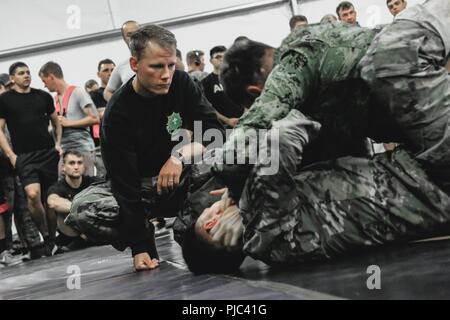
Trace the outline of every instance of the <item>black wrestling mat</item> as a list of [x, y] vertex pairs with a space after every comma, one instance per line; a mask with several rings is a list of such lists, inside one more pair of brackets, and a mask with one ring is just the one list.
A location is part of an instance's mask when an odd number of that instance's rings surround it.
[[317, 299], [450, 299], [450, 240], [445, 240], [411, 244], [406, 246], [385, 248], [333, 261], [311, 264], [289, 269], [274, 269], [248, 258], [237, 275], [210, 275], [194, 276], [185, 268], [179, 247], [169, 235], [158, 238], [158, 247], [162, 261], [158, 269], [137, 273], [133, 271], [129, 252], [119, 252], [108, 246], [92, 248], [27, 262], [0, 269], [0, 299], [155, 299], [228, 300], [292, 300]]

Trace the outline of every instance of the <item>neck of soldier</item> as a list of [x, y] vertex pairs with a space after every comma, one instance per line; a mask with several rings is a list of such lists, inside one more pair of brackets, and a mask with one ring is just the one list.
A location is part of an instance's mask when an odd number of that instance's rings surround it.
[[16, 84], [13, 88], [16, 92], [21, 93], [29, 93], [31, 91], [31, 87], [30, 86], [24, 87], [20, 86]]
[[213, 71], [214, 74], [219, 75], [220, 68], [214, 68]]
[[146, 97], [153, 97], [157, 95], [148, 90], [142, 85], [138, 79], [137, 75], [136, 75], [133, 80], [132, 83], [133, 88], [136, 93], [141, 96]]
[[68, 85], [65, 81], [64, 79], [58, 79], [55, 85], [57, 94], [61, 97], [63, 96], [68, 87]]
[[82, 182], [82, 177], [81, 175], [77, 177], [72, 177], [68, 175], [66, 175], [65, 178], [65, 180], [69, 186], [76, 189], [79, 188]]

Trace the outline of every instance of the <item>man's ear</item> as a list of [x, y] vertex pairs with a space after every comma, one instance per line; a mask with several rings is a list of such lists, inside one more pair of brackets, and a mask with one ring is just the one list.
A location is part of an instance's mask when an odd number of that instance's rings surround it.
[[136, 72], [137, 72], [138, 66], [138, 61], [136, 57], [132, 56], [131, 55], [129, 62], [130, 62], [130, 66], [133, 71]]
[[262, 86], [258, 84], [259, 85], [248, 85], [246, 88], [246, 92], [253, 96], [258, 97], [261, 93], [263, 89], [263, 87]]

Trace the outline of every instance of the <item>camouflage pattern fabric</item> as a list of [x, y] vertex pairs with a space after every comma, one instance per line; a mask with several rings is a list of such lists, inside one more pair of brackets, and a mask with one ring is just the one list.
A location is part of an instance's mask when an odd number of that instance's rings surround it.
[[[360, 64], [362, 78], [368, 83], [371, 89], [371, 99], [386, 111], [386, 117], [394, 120], [398, 126], [398, 131], [403, 138], [401, 142], [421, 161], [426, 165], [428, 171], [450, 192], [450, 76], [445, 68], [448, 58], [446, 48], [450, 47], [450, 40], [448, 28], [450, 24], [450, 1], [428, 1], [424, 5], [415, 7], [404, 14], [400, 15], [393, 23], [385, 28], [374, 40]], [[441, 34], [431, 25], [447, 25], [445, 33]]]
[[[282, 119], [294, 108], [323, 125], [319, 135], [305, 150], [304, 165], [345, 155], [368, 156], [366, 141], [369, 118], [368, 88], [358, 74], [357, 65], [378, 31], [341, 24], [329, 24], [305, 28], [300, 28], [286, 38], [278, 51], [281, 61], [273, 70], [267, 79], [263, 93], [255, 102], [248, 113], [241, 118], [237, 127], [232, 133], [224, 146], [224, 154], [233, 153], [236, 157], [248, 157], [248, 148], [236, 149], [235, 142], [241, 140], [253, 129], [269, 129], [273, 121]], [[229, 180], [234, 177], [246, 175], [241, 166], [227, 165], [218, 165], [213, 169], [220, 178], [225, 180], [235, 198], [239, 198], [239, 192], [243, 186]]]
[[[235, 142], [245, 137], [249, 129], [270, 128], [275, 121], [284, 118], [294, 109], [300, 110], [306, 118], [316, 121], [323, 126], [318, 137], [301, 151], [291, 146], [305, 142], [280, 136], [280, 169], [276, 175], [265, 175], [260, 166], [246, 167], [246, 175], [241, 177], [241, 186], [236, 186], [233, 177], [244, 165], [215, 165], [213, 170], [232, 190], [239, 203], [245, 224], [244, 249], [249, 255], [271, 264], [300, 262], [315, 259], [321, 259], [384, 243], [401, 242], [448, 233], [450, 224], [450, 142], [449, 135], [450, 79], [444, 68], [448, 54], [448, 37], [432, 25], [450, 25], [449, 1], [429, 0], [422, 7], [432, 15], [407, 13], [401, 15], [375, 38], [376, 31], [339, 25], [306, 28], [285, 41], [279, 63], [268, 78], [264, 91], [231, 135], [225, 146], [225, 154], [231, 152], [248, 156], [248, 148], [235, 148]], [[366, 135], [378, 141], [400, 141], [404, 145], [394, 151], [378, 155], [372, 159], [351, 157], [336, 158], [337, 152], [330, 152], [326, 155], [314, 154], [314, 160], [329, 159], [306, 166], [305, 160], [308, 147], [324, 138], [328, 143], [318, 145], [317, 151], [333, 149], [332, 140], [340, 150], [342, 142]], [[440, 21], [425, 21], [431, 17]], [[295, 168], [288, 164], [297, 161]]]
[[331, 258], [381, 244], [415, 240], [431, 236], [448, 235], [450, 228], [450, 196], [433, 183], [421, 164], [406, 150], [399, 148], [392, 152], [376, 155], [373, 159], [348, 157], [317, 163], [298, 170], [301, 159], [302, 148], [314, 134], [318, 128], [295, 110], [285, 118], [273, 124], [280, 129], [279, 142], [280, 170], [274, 175], [264, 175], [264, 165], [255, 164], [245, 186], [239, 205], [245, 226], [244, 239], [244, 251], [255, 259], [259, 259], [271, 265], [300, 263], [306, 261]]
[[[100, 244], [111, 244], [117, 249], [121, 251], [130, 245], [126, 242], [121, 229], [120, 207], [112, 193], [110, 181], [101, 181], [90, 186], [76, 195], [73, 199], [69, 215], [65, 218], [65, 223], [80, 233], [84, 234], [91, 240]], [[148, 238], [154, 237], [154, 231], [153, 224], [148, 222], [151, 218], [160, 217], [175, 217], [182, 206], [185, 198], [190, 177], [190, 166], [186, 166], [183, 171], [179, 187], [167, 194], [158, 195], [156, 189], [157, 177], [145, 178], [141, 179], [141, 186], [142, 200], [146, 214], [146, 218], [142, 222], [148, 231]]]

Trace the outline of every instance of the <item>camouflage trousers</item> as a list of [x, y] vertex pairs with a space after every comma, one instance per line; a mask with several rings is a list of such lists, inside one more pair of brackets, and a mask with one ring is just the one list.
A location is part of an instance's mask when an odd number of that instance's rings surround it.
[[[414, 153], [417, 159], [426, 163], [428, 171], [439, 179], [443, 177], [448, 183], [450, 179], [450, 77], [445, 67], [449, 57], [446, 48], [450, 48], [450, 41], [448, 29], [450, 22], [450, 1], [429, 0], [423, 6], [421, 11], [419, 6], [410, 8], [406, 17], [411, 20], [405, 20], [403, 12], [392, 24], [387, 26], [377, 35], [360, 63], [362, 77], [370, 87], [375, 104], [384, 109], [388, 117], [392, 118], [398, 127], [406, 148]], [[432, 26], [433, 24], [446, 25], [441, 34]], [[450, 191], [450, 185], [444, 185], [445, 189]]]
[[411, 153], [400, 147], [391, 152], [380, 154], [371, 159], [367, 158], [345, 157], [318, 163], [301, 168], [301, 155], [299, 151], [303, 142], [294, 138], [299, 135], [291, 133], [302, 129], [295, 122], [295, 113], [299, 112], [294, 110], [284, 119], [279, 121], [281, 128], [285, 128], [279, 135], [279, 169], [276, 174], [264, 175], [264, 166], [256, 164], [247, 180], [239, 204], [245, 228], [244, 235], [244, 252], [269, 264], [292, 264], [312, 260], [330, 258], [373, 246], [389, 243], [410, 241], [433, 236], [448, 235], [450, 231], [450, 196], [433, 182], [423, 166]]
[[[111, 189], [111, 185], [109, 181], [96, 183], [77, 194], [73, 199], [69, 215], [65, 218], [65, 224], [71, 227], [78, 232], [87, 236], [90, 240], [100, 244], [110, 244], [120, 251], [124, 250], [128, 245], [125, 241], [120, 226], [120, 207], [113, 194]], [[149, 234], [153, 235], [154, 229], [149, 220], [156, 217], [174, 217], [182, 207], [185, 197], [190, 168], [186, 167], [183, 172], [179, 187], [167, 194], [157, 195], [156, 188], [157, 177], [150, 178], [146, 178], [141, 181], [142, 200], [147, 218], [143, 222], [147, 227]]]
[[7, 201], [11, 206], [11, 210], [7, 213], [4, 214], [6, 229], [7, 248], [12, 248], [12, 216], [14, 216], [14, 220], [18, 235], [23, 247], [27, 249], [36, 247], [40, 245], [41, 241], [39, 232], [36, 226], [32, 220], [31, 215], [29, 211], [25, 194], [23, 187], [18, 177], [12, 177], [8, 176], [3, 178], [3, 183], [2, 187]]

